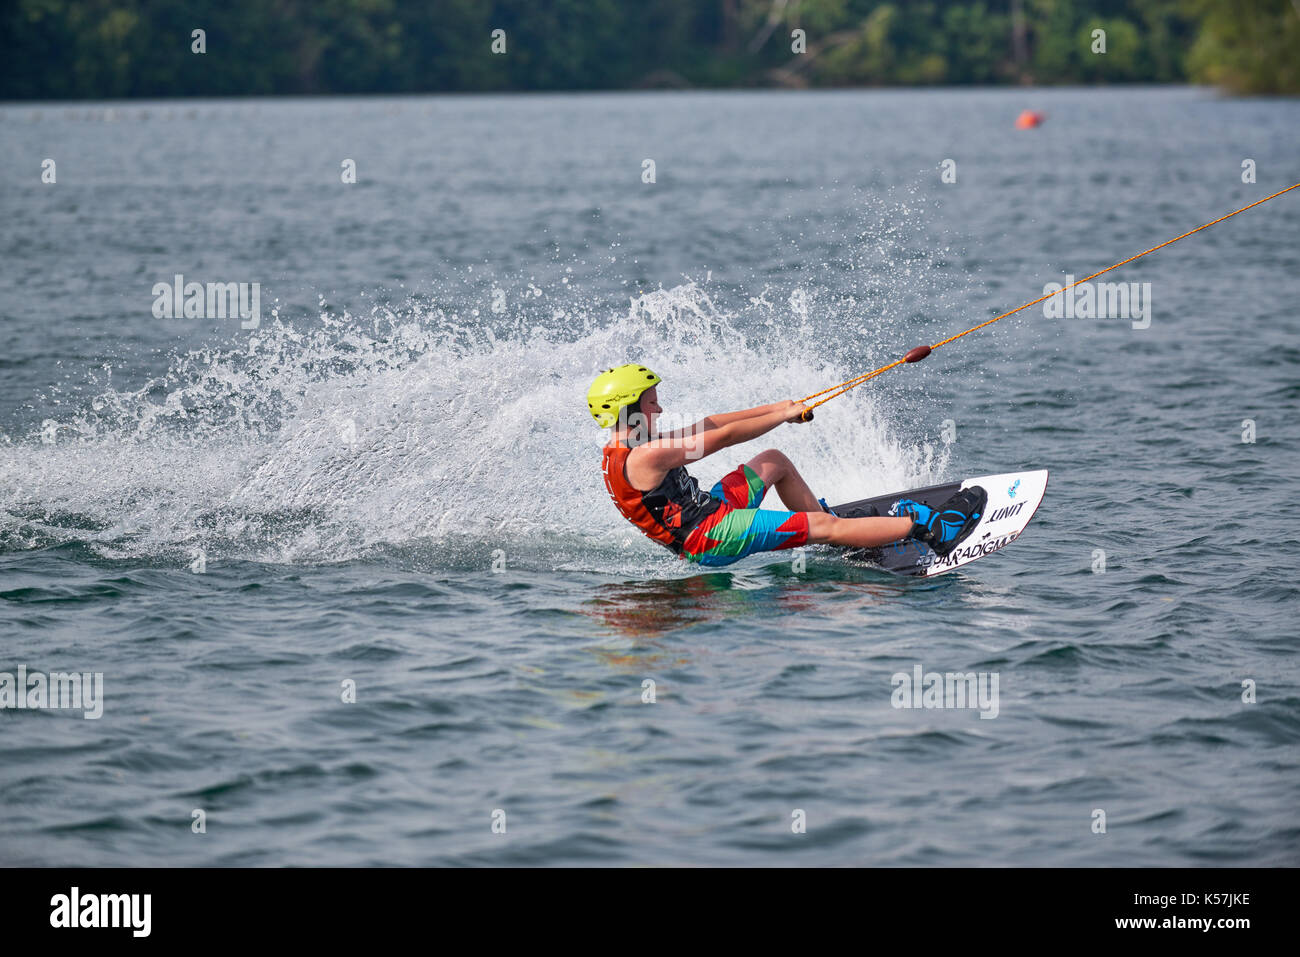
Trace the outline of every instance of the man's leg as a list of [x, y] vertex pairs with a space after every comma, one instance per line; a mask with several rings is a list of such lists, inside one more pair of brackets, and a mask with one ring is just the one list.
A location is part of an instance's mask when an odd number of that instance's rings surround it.
[[898, 517], [839, 518], [818, 510], [808, 514], [809, 528], [808, 542], [815, 544], [830, 544], [854, 547], [877, 547], [904, 539], [909, 535], [914, 521], [909, 517]]
[[[746, 466], [757, 475], [766, 487], [776, 489], [781, 500], [790, 511], [806, 513], [808, 518], [808, 542], [857, 547], [875, 547], [907, 539], [918, 517], [906, 514], [898, 517], [840, 518], [827, 513], [788, 458], [778, 450], [767, 450], [750, 460]], [[924, 540], [939, 554], [946, 555], [972, 531], [980, 518], [986, 496], [982, 489], [973, 488], [957, 494], [937, 510], [926, 509], [925, 523], [929, 524], [937, 512], [949, 516], [948, 504], [956, 504], [955, 517], [940, 523], [938, 531], [930, 530], [937, 538]], [[962, 496], [975, 496], [968, 500]]]
[[772, 449], [761, 453], [745, 464], [769, 487], [774, 488], [787, 510], [799, 512], [822, 512], [821, 506], [813, 492], [788, 458], [782, 452]]

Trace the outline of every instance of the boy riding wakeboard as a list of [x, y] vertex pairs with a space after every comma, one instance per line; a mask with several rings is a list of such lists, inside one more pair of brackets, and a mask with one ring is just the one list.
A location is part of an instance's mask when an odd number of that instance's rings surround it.
[[[755, 552], [785, 549], [818, 543], [869, 548], [911, 539], [924, 543], [942, 558], [954, 549], [976, 528], [988, 497], [979, 486], [967, 487], [935, 509], [905, 498], [894, 503], [886, 517], [838, 518], [815, 495], [787, 457], [775, 449], [766, 450], [729, 473], [705, 493], [685, 468], [686, 463], [758, 437], [786, 422], [800, 422], [806, 406], [789, 400], [746, 410], [708, 416], [688, 427], [663, 434], [657, 432], [659, 377], [643, 365], [628, 364], [604, 371], [588, 391], [588, 409], [601, 427], [615, 429], [603, 452], [604, 482], [618, 510], [644, 533], [682, 558], [708, 566], [727, 565]], [[774, 488], [789, 512], [758, 508], [769, 488]]]

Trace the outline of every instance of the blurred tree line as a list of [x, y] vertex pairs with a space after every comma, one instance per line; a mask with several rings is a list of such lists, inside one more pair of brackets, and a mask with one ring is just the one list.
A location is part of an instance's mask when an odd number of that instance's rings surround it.
[[[1300, 92], [1300, 0], [892, 0], [281, 0], [5, 0], [0, 16], [0, 96], [4, 99], [630, 88], [652, 86], [841, 86], [1014, 83], [1208, 82], [1242, 93]], [[205, 30], [206, 53], [192, 53], [192, 30]], [[505, 54], [491, 52], [491, 33], [505, 30]], [[1093, 53], [1096, 29], [1105, 30], [1106, 53]], [[793, 53], [795, 29], [804, 31], [806, 49]]]

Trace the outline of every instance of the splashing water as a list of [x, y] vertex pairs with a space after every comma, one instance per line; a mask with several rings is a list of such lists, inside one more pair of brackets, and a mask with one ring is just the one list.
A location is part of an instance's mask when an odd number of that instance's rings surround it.
[[[176, 559], [202, 548], [209, 562], [218, 557], [277, 563], [347, 562], [378, 549], [413, 550], [423, 564], [439, 567], [481, 560], [486, 550], [500, 548], [524, 566], [674, 574], [685, 567], [626, 523], [609, 504], [600, 473], [600, 447], [607, 435], [589, 419], [582, 396], [600, 369], [634, 359], [650, 364], [663, 377], [664, 425], [801, 395], [860, 371], [818, 354], [836, 306], [820, 307], [813, 292], [796, 288], [783, 302], [768, 290], [732, 311], [722, 307], [697, 282], [635, 296], [624, 315], [607, 318], [572, 295], [567, 309], [520, 308], [507, 315], [469, 318], [412, 299], [399, 311], [377, 306], [364, 319], [324, 308], [307, 330], [276, 318], [238, 350], [200, 350], [174, 357], [167, 373], [134, 392], [105, 391], [80, 413], [0, 448], [0, 548], [7, 551], [80, 541], [103, 557]], [[948, 459], [928, 446], [907, 447], [891, 436], [876, 400], [863, 389], [819, 410], [815, 427], [788, 426], [692, 467], [704, 487], [765, 447], [779, 447], [795, 461], [820, 496], [842, 500], [938, 481]]]

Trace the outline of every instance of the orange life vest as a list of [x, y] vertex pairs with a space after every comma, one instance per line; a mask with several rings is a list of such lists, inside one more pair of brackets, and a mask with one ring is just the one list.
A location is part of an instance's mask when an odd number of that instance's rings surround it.
[[648, 536], [679, 554], [688, 535], [699, 523], [725, 504], [700, 489], [697, 481], [681, 466], [671, 469], [656, 487], [648, 492], [636, 489], [627, 478], [626, 461], [631, 449], [622, 443], [604, 446], [602, 466], [605, 484], [612, 500], [621, 513]]

